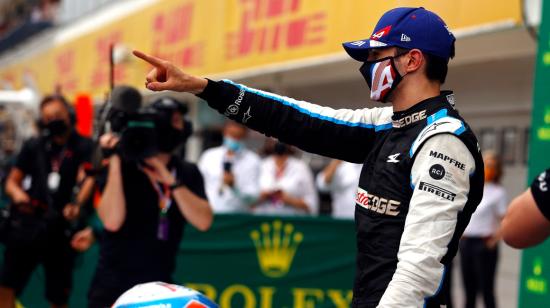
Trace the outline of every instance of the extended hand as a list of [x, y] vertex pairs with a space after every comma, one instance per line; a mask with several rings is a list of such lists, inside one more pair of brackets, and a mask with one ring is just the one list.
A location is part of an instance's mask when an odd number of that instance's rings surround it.
[[185, 73], [170, 62], [151, 56], [139, 51], [135, 50], [132, 53], [137, 57], [145, 61], [154, 66], [154, 68], [147, 74], [145, 85], [149, 90], [156, 91], [168, 90], [198, 94], [202, 92], [206, 86], [208, 82], [206, 79], [193, 76]]

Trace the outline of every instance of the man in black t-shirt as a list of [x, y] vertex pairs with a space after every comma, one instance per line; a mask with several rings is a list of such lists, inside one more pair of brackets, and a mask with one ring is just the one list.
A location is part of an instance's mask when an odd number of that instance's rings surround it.
[[503, 220], [502, 229], [504, 241], [509, 245], [516, 248], [527, 248], [538, 244], [545, 240], [550, 234], [550, 169], [547, 169], [534, 179], [529, 189], [513, 200], [510, 205], [508, 211]]
[[[210, 226], [213, 218], [212, 211], [205, 195], [203, 179], [196, 165], [178, 160], [172, 153], [176, 147], [184, 142], [189, 132], [185, 132], [183, 115], [178, 102], [165, 97], [153, 104], [153, 108], [166, 116], [166, 120], [159, 123], [158, 146], [160, 153], [143, 161], [138, 163], [121, 159], [119, 155], [114, 155], [110, 158], [105, 187], [97, 210], [105, 230], [100, 242], [100, 255], [97, 268], [89, 292], [89, 308], [110, 307], [122, 293], [136, 284], [154, 281], [172, 282], [172, 273], [175, 268], [176, 255], [182, 238], [184, 225], [188, 222], [200, 230], [207, 230]], [[118, 140], [113, 134], [103, 135], [100, 142], [103, 148], [114, 148]]]
[[[77, 134], [73, 129], [74, 118], [71, 114], [71, 108], [63, 97], [55, 95], [45, 97], [40, 104], [40, 137], [28, 139], [24, 144], [6, 181], [6, 192], [11, 199], [10, 212], [10, 228], [7, 235], [4, 262], [0, 271], [0, 307], [13, 307], [15, 298], [23, 289], [37, 265], [42, 264], [45, 271], [46, 297], [53, 307], [66, 307], [72, 284], [72, 275], [75, 253], [69, 245], [72, 227], [80, 215], [80, 207], [90, 195], [94, 180], [85, 176], [84, 168], [89, 161], [92, 150], [92, 141]], [[75, 199], [73, 196], [75, 188], [80, 182], [82, 186]]]

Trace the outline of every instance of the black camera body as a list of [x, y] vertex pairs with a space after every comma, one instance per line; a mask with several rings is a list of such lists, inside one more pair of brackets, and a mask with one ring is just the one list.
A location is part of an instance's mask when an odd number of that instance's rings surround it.
[[123, 159], [131, 161], [139, 161], [155, 155], [160, 152], [169, 152], [178, 145], [183, 144], [192, 133], [192, 123], [184, 119], [183, 130], [175, 130], [172, 126], [172, 117], [175, 112], [179, 112], [183, 117], [189, 111], [185, 104], [170, 97], [163, 97], [144, 107], [141, 106], [141, 95], [135, 88], [124, 86], [119, 86], [114, 89], [110, 100], [103, 111], [103, 123], [99, 125], [102, 131], [99, 135], [108, 132], [116, 133], [120, 139], [115, 150], [103, 150], [104, 156], [108, 156], [114, 152], [118, 153]]
[[138, 161], [153, 156], [159, 152], [157, 141], [160, 133], [158, 126], [163, 119], [156, 113], [152, 110], [140, 110], [136, 113], [128, 114], [116, 112], [111, 127], [112, 131], [120, 136], [119, 142], [115, 150], [122, 157], [127, 160]]

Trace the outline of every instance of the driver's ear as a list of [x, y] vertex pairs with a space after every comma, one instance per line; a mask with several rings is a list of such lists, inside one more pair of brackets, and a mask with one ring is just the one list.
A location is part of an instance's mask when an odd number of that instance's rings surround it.
[[416, 49], [412, 49], [407, 55], [405, 58], [407, 62], [403, 64], [405, 64], [405, 69], [406, 73], [409, 73], [414, 72], [420, 69], [425, 61], [425, 58], [423, 54], [420, 50]]

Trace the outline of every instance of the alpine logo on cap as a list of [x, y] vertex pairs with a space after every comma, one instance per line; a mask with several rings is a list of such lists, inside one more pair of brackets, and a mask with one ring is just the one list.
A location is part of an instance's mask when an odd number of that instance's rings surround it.
[[392, 25], [390, 25], [386, 27], [373, 34], [370, 39], [377, 40], [389, 34], [390, 30], [391, 32]]
[[349, 44], [360, 47], [361, 46], [365, 44], [366, 42], [361, 40], [360, 41], [356, 41]]

